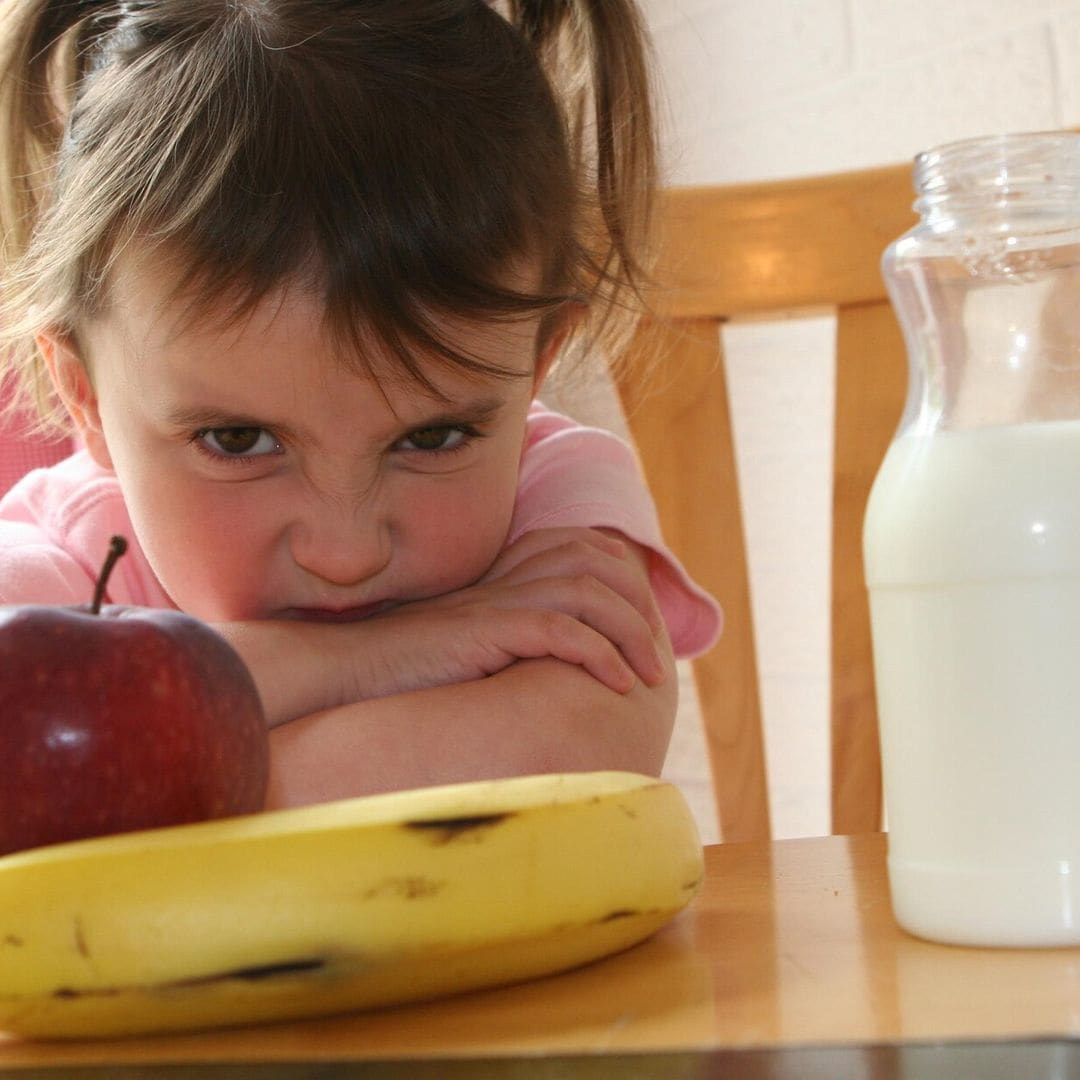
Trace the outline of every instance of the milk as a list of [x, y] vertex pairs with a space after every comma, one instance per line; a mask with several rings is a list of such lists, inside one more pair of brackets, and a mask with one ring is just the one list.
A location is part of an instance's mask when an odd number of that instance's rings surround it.
[[900, 437], [892, 444], [874, 485], [865, 520], [864, 549], [870, 598], [889, 839], [889, 876], [895, 912], [899, 923], [920, 936], [962, 944], [1039, 945], [1080, 944], [1080, 421], [1057, 421]]

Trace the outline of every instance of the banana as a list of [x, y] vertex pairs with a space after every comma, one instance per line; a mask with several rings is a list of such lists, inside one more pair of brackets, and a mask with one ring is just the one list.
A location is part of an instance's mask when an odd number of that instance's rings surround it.
[[196, 1029], [329, 1014], [423, 999], [555, 973], [621, 950], [649, 936], [685, 906], [700, 884], [703, 868], [700, 840], [683, 796], [670, 784], [632, 773], [597, 772], [470, 782], [57, 845], [0, 857], [0, 1030], [28, 1037], [101, 1037]]

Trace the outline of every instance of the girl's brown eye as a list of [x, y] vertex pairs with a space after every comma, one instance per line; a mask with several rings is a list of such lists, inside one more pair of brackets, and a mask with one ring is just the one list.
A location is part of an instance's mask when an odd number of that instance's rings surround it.
[[247, 459], [281, 452], [281, 447], [275, 437], [266, 429], [253, 426], [237, 426], [208, 429], [199, 432], [197, 438], [207, 452], [220, 458]]
[[410, 452], [414, 454], [446, 454], [459, 450], [464, 450], [477, 439], [482, 437], [475, 428], [470, 425], [441, 424], [412, 430], [394, 444], [394, 450]]
[[431, 427], [411, 432], [407, 438], [415, 449], [430, 451], [441, 449], [445, 446], [449, 438], [453, 433], [455, 429], [444, 427]]
[[218, 429], [208, 433], [221, 451], [230, 454], [243, 454], [251, 451], [256, 445], [261, 434], [261, 429], [253, 427], [239, 427]]

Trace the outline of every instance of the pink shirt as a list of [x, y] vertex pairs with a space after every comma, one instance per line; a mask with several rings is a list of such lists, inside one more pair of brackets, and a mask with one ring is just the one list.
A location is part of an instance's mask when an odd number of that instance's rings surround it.
[[[721, 619], [718, 605], [692, 581], [662, 540], [655, 508], [641, 477], [633, 451], [621, 440], [606, 430], [582, 426], [535, 403], [530, 411], [516, 502], [507, 543], [534, 529], [561, 526], [611, 527], [655, 553], [651, 568], [652, 585], [678, 656], [695, 656], [712, 646], [719, 634]], [[0, 604], [50, 603], [75, 604], [88, 602], [111, 535], [122, 534], [129, 540], [128, 554], [117, 565], [110, 580], [108, 603], [166, 608], [175, 606], [159, 583], [136, 539], [115, 473], [98, 467], [84, 450], [55, 465], [29, 473], [0, 500]]]

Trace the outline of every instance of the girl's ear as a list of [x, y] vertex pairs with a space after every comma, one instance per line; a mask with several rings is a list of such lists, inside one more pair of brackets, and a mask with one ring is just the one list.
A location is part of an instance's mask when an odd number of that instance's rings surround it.
[[557, 358], [571, 333], [586, 313], [586, 305], [572, 302], [565, 305], [549, 322], [545, 320], [541, 327], [534, 370], [534, 379], [533, 394], [538, 395], [550, 370], [552, 365]]
[[48, 368], [54, 388], [77, 429], [83, 442], [95, 461], [104, 468], [111, 469], [112, 463], [103, 432], [97, 398], [87, 368], [70, 335], [49, 330], [40, 332], [35, 340]]

